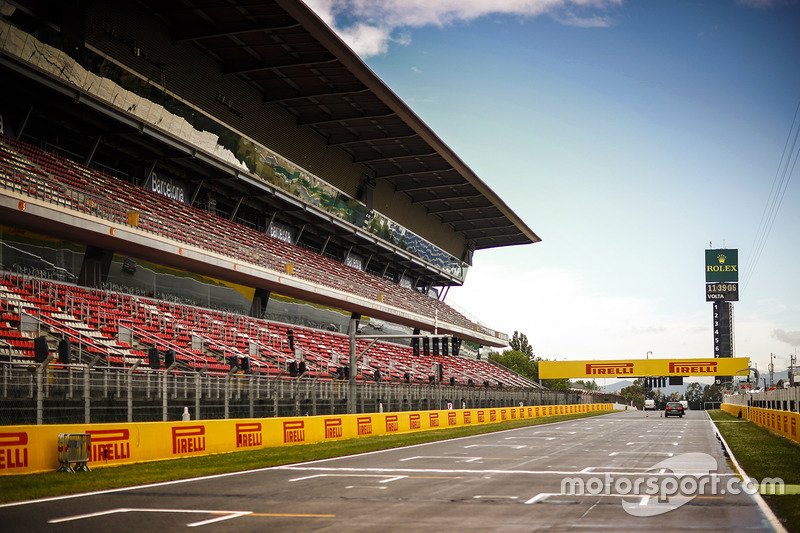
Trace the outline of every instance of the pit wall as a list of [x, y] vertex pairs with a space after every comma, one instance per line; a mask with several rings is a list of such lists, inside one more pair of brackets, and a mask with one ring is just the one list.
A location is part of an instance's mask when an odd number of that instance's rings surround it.
[[553, 405], [481, 409], [330, 415], [305, 417], [130, 423], [8, 426], [0, 427], [0, 475], [54, 471], [58, 469], [58, 435], [68, 433], [87, 433], [91, 435], [90, 468], [275, 447], [333, 441], [372, 436], [398, 434], [463, 426], [491, 424], [511, 420], [546, 417], [557, 415], [613, 410], [610, 404]]
[[800, 433], [798, 433], [798, 426], [800, 426], [800, 413], [768, 409], [723, 403], [720, 409], [734, 416], [738, 416], [741, 411], [741, 418], [752, 422], [760, 426], [764, 427], [797, 443], [800, 443]]

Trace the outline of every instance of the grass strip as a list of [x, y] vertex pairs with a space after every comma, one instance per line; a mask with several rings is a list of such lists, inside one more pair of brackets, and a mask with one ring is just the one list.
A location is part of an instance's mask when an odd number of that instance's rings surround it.
[[[760, 481], [766, 478], [781, 478], [787, 486], [800, 484], [800, 446], [790, 440], [752, 422], [743, 421], [721, 410], [707, 411], [731, 449], [735, 457], [748, 476]], [[785, 495], [761, 495], [787, 530], [800, 533], [800, 494], [790, 494], [795, 490], [787, 490]]]
[[289, 446], [142, 463], [103, 468], [96, 467], [90, 472], [78, 472], [70, 474], [62, 472], [0, 476], [0, 503], [4, 503], [131, 486], [284, 465], [356, 454], [456, 438], [607, 414], [614, 411], [596, 412], [553, 416], [504, 422], [493, 424], [459, 427], [397, 435], [360, 438], [313, 444]]

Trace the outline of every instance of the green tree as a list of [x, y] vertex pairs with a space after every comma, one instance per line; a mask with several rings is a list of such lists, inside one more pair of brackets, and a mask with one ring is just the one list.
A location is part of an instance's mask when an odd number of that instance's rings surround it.
[[701, 399], [702, 403], [701, 407], [705, 405], [706, 402], [722, 402], [722, 390], [720, 386], [714, 385], [705, 385], [702, 390]]
[[538, 362], [534, 360], [527, 354], [517, 350], [510, 350], [502, 353], [493, 353], [488, 356], [490, 360], [524, 376], [534, 381], [538, 381]]
[[594, 380], [590, 380], [577, 380], [575, 383], [583, 386], [585, 390], [594, 391], [600, 391], [600, 386]]
[[647, 399], [653, 399], [655, 393], [652, 387], [648, 386], [644, 378], [637, 378], [634, 382], [633, 386], [637, 388], [643, 396]]
[[685, 397], [691, 409], [703, 409], [703, 386], [699, 383], [695, 382], [689, 384], [686, 388]]
[[521, 352], [528, 355], [532, 359], [535, 357], [532, 348], [529, 343], [526, 335], [515, 330], [509, 343], [512, 350], [516, 351]]
[[547, 379], [541, 380], [542, 385], [552, 390], [567, 390], [570, 388], [571, 384], [570, 380], [565, 378], [559, 378], [555, 379]]
[[633, 404], [638, 409], [643, 409], [645, 397], [641, 387], [635, 384], [624, 388], [620, 391], [620, 394]]
[[655, 393], [653, 397], [655, 401], [656, 409], [661, 410], [665, 409], [667, 401], [666, 397], [659, 388]]
[[677, 391], [672, 393], [667, 396], [667, 402], [678, 402], [682, 400], [683, 399], [681, 394]]

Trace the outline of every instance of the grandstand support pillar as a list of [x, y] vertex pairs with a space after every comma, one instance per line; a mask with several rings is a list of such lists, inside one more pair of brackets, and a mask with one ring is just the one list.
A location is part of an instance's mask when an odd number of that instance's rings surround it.
[[89, 152], [84, 161], [84, 165], [87, 166], [91, 164], [97, 149], [100, 145], [103, 139], [102, 135], [98, 135], [94, 142], [92, 147]]
[[349, 371], [348, 386], [347, 409], [347, 414], [356, 414], [357, 406], [356, 399], [357, 389], [356, 384], [357, 372], [356, 349], [356, 337], [359, 321], [362, 316], [358, 313], [352, 313], [351, 316], [348, 329], [349, 339]]
[[310, 395], [311, 395], [312, 408], [311, 415], [316, 417], [317, 413], [317, 399], [319, 392], [320, 386], [317, 381], [318, 378], [316, 378], [312, 383], [311, 391]]
[[36, 386], [37, 390], [36, 397], [36, 425], [43, 425], [43, 412], [44, 408], [43, 404], [45, 380], [44, 378], [46, 369], [50, 362], [54, 357], [56, 353], [50, 353], [41, 364], [37, 366], [36, 373]]
[[78, 281], [79, 285], [100, 288], [107, 279], [113, 257], [113, 251], [90, 245], [86, 249], [80, 271]]
[[256, 318], [263, 318], [266, 313], [271, 292], [262, 288], [257, 288], [255, 291], [251, 306], [250, 316]]
[[[205, 365], [200, 371], [195, 373], [195, 407], [194, 420], [200, 420], [200, 401], [202, 397], [202, 377], [208, 368], [209, 365], [207, 361]], [[209, 384], [210, 387], [210, 381]]]
[[229, 413], [230, 379], [231, 381], [230, 375], [224, 377], [225, 381], [224, 394], [224, 414], [223, 418], [227, 420], [229, 417]]
[[91, 423], [90, 416], [91, 395], [90, 390], [90, 372], [95, 365], [99, 362], [102, 356], [98, 354], [93, 359], [84, 369], [84, 423], [88, 424]]
[[248, 376], [249, 382], [249, 418], [255, 418], [254, 412], [255, 408], [254, 400], [255, 402], [254, 383], [255, 374], [251, 374]]
[[162, 421], [168, 421], [168, 400], [169, 384], [168, 380], [169, 372], [178, 364], [174, 361], [170, 366], [166, 368], [163, 374], [162, 401]]
[[129, 423], [133, 422], [133, 373], [138, 367], [141, 363], [142, 359], [139, 359], [129, 368], [127, 372], [128, 376], [127, 385], [127, 420]]

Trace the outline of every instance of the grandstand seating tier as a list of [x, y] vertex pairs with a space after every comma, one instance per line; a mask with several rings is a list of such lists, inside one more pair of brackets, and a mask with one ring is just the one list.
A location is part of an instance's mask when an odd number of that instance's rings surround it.
[[[140, 369], [147, 365], [147, 349], [155, 346], [161, 351], [174, 349], [179, 371], [205, 370], [211, 373], [231, 371], [230, 359], [249, 356], [253, 371], [271, 376], [290, 378], [291, 363], [303, 362], [308, 370], [303, 378], [332, 379], [337, 375], [337, 370], [349, 363], [349, 337], [345, 335], [165, 301], [156, 300], [110, 291], [97, 290], [40, 279], [29, 279], [9, 274], [0, 279], [0, 341], [7, 342], [13, 361], [31, 361], [33, 357], [33, 337], [20, 331], [22, 312], [36, 316], [54, 339], [66, 338], [89, 354], [102, 356], [109, 365], [129, 367], [140, 361]], [[477, 386], [488, 380], [493, 387], [500, 383], [507, 387], [533, 388], [536, 384], [489, 362], [454, 356], [413, 355], [411, 347], [387, 342], [376, 342], [358, 364], [358, 379], [373, 380], [375, 371], [379, 369], [382, 379], [401, 383], [408, 372], [411, 384], [427, 384], [437, 365], [442, 365], [444, 382], [449, 383], [451, 376], [457, 385], [466, 385], [470, 379]], [[132, 331], [133, 344], [119, 340], [120, 328]], [[358, 354], [367, 347], [369, 340], [358, 339], [356, 348]], [[292, 329], [295, 353], [289, 349], [288, 332]], [[193, 338], [202, 340], [203, 350], [193, 349]]]
[[230, 220], [136, 186], [63, 157], [43, 151], [23, 141], [0, 134], [0, 186], [55, 203], [64, 207], [120, 224], [133, 225], [140, 229], [167, 238], [284, 273], [288, 264], [292, 265], [292, 275], [307, 281], [351, 293], [426, 317], [472, 330], [476, 325], [444, 302], [398, 284], [281, 240]]

